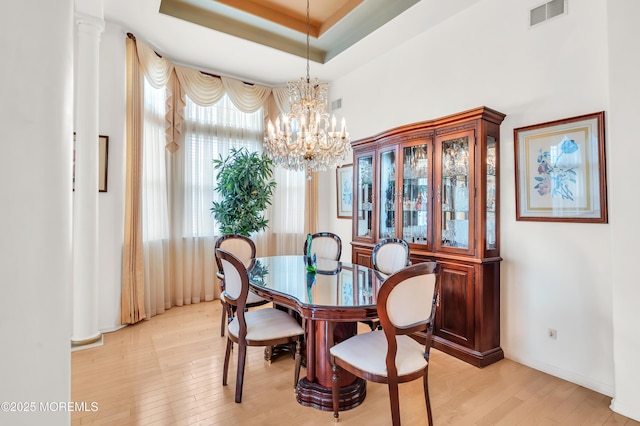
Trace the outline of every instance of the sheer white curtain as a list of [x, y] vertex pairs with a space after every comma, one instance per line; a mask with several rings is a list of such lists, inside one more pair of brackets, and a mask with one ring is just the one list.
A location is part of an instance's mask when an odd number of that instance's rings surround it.
[[145, 77], [144, 86], [143, 133], [142, 166], [142, 232], [145, 267], [145, 310], [148, 317], [161, 313], [171, 305], [168, 299], [165, 303], [165, 296], [170, 295], [169, 246], [169, 217], [167, 191], [168, 180], [167, 175], [165, 141], [165, 102], [167, 95], [165, 86], [158, 88], [153, 87]]
[[306, 187], [306, 171], [290, 171], [276, 166], [274, 170], [274, 175], [277, 185], [272, 201], [272, 205], [268, 208], [267, 215], [269, 219], [269, 232], [266, 239], [263, 243], [267, 245], [264, 249], [268, 255], [302, 254], [304, 241], [306, 237], [305, 226]]
[[[143, 165], [142, 202], [143, 243], [145, 255], [145, 307], [149, 317], [163, 312], [170, 307], [210, 300], [218, 296], [218, 286], [215, 281], [214, 243], [216, 238], [220, 236], [219, 229], [210, 210], [213, 201], [220, 196], [215, 192], [216, 178], [213, 161], [221, 155], [225, 157], [232, 148], [244, 147], [252, 151], [262, 152], [263, 124], [263, 113], [261, 109], [252, 113], [240, 112], [226, 94], [213, 106], [199, 106], [187, 97], [182, 126], [182, 147], [173, 153], [166, 149], [165, 116], [170, 95], [165, 87], [156, 89], [145, 80], [144, 97]], [[269, 229], [252, 235], [258, 250], [258, 256], [299, 253], [304, 236], [305, 172], [290, 172], [276, 167], [273, 174], [278, 186], [266, 215], [269, 220]]]

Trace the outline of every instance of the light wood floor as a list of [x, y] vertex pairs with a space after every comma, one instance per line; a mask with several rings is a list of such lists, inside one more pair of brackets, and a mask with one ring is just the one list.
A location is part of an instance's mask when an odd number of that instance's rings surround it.
[[[218, 300], [172, 309], [147, 321], [104, 335], [104, 346], [72, 352], [72, 402], [97, 403], [97, 412], [72, 412], [72, 424], [139, 425], [304, 425], [333, 424], [332, 413], [301, 406], [296, 402], [293, 387], [294, 361], [285, 355], [269, 365], [263, 358], [263, 348], [248, 348], [242, 404], [234, 403], [235, 369], [238, 358], [232, 357], [227, 387], [220, 385], [225, 339], [220, 337], [220, 304]], [[639, 423], [614, 413], [608, 407], [611, 398], [505, 359], [484, 369], [476, 368], [433, 349], [429, 381], [434, 421], [438, 425], [638, 425]], [[391, 420], [386, 385], [367, 383], [367, 396], [363, 404], [340, 415], [340, 425], [388, 425]], [[426, 425], [426, 417], [421, 380], [400, 385], [401, 417], [404, 425]]]

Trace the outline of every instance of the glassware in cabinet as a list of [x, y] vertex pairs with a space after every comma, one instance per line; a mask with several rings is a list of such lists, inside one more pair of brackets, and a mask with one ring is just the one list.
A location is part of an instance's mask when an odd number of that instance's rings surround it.
[[379, 225], [378, 234], [379, 238], [391, 238], [396, 237], [396, 212], [397, 208], [396, 203], [396, 150], [393, 146], [391, 149], [381, 151], [379, 155], [379, 201]]
[[356, 176], [356, 192], [357, 202], [356, 235], [359, 237], [365, 237], [372, 238], [373, 208], [373, 154], [358, 157], [356, 163], [357, 167]]
[[470, 178], [469, 168], [470, 146], [470, 135], [464, 135], [451, 139], [444, 140], [440, 143], [441, 169], [440, 182], [438, 186], [440, 206], [440, 241], [441, 247], [448, 247], [469, 249], [469, 216], [470, 194], [469, 190]]
[[486, 158], [486, 239], [486, 250], [497, 249], [496, 232], [496, 163], [497, 159], [496, 150], [496, 139], [488, 135], [487, 139]]
[[428, 189], [429, 181], [428, 177], [430, 172], [429, 167], [429, 144], [421, 144], [417, 145], [409, 146], [403, 148], [402, 197], [402, 238], [408, 243], [428, 245], [428, 215], [429, 193]]

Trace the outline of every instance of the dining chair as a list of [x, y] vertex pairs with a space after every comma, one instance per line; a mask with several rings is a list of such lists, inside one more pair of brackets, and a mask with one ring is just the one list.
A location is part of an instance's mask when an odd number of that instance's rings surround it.
[[[215, 247], [215, 251], [220, 248], [232, 253], [243, 262], [246, 268], [249, 268], [256, 256], [256, 247], [254, 242], [248, 237], [238, 234], [226, 234], [216, 240]], [[224, 276], [221, 262], [216, 255], [217, 273], [219, 280], [221, 291], [220, 299], [222, 306], [221, 331], [221, 337], [224, 337], [225, 330], [225, 326], [233, 319], [235, 307], [226, 303], [225, 284]], [[253, 293], [249, 293], [246, 304], [246, 308], [260, 306], [269, 302]]]
[[[381, 239], [374, 247], [371, 259], [374, 270], [386, 277], [405, 267], [410, 265], [410, 250], [408, 244], [403, 239], [393, 238]], [[372, 320], [370, 321], [362, 321], [366, 324], [373, 330], [382, 326], [378, 320]]]
[[396, 238], [387, 238], [379, 241], [374, 247], [372, 251], [372, 265], [374, 269], [384, 274], [388, 275], [392, 274], [405, 267], [410, 265], [410, 250], [407, 242], [402, 239]]
[[[333, 260], [340, 260], [342, 248], [341, 240], [339, 236], [330, 232], [320, 232], [318, 233], [312, 234], [312, 252], [316, 254], [317, 258]], [[308, 243], [306, 239], [303, 246], [303, 255], [307, 254]]]
[[[422, 377], [429, 426], [433, 424], [428, 387], [428, 368], [434, 321], [439, 298], [440, 268], [437, 262], [424, 262], [404, 268], [388, 277], [380, 288], [377, 299], [377, 309], [382, 329], [356, 335], [345, 340], [332, 347], [329, 352], [332, 369], [332, 392], [334, 419], [338, 421], [339, 395], [339, 371], [344, 370], [363, 379], [375, 382], [388, 384], [393, 426], [400, 426], [399, 388], [398, 384], [414, 380]], [[421, 331], [426, 331], [424, 346], [409, 335]]]
[[246, 311], [247, 298], [250, 293], [248, 272], [243, 262], [231, 253], [222, 249], [216, 249], [216, 255], [221, 261], [225, 277], [227, 304], [236, 306], [236, 315], [228, 325], [227, 342], [225, 354], [223, 373], [223, 386], [227, 386], [227, 378], [232, 344], [236, 343], [238, 347], [238, 361], [235, 394], [235, 402], [240, 404], [242, 396], [244, 372], [247, 346], [270, 346], [295, 343], [295, 357], [294, 390], [297, 385], [299, 378], [301, 363], [301, 339], [304, 334], [304, 330], [293, 317], [282, 311], [274, 308], [265, 308]]

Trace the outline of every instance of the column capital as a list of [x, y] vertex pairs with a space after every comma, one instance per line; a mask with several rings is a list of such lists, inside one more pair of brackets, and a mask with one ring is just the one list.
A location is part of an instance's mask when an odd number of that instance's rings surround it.
[[80, 31], [98, 36], [104, 31], [105, 27], [105, 22], [103, 19], [94, 16], [76, 12], [74, 17], [76, 25]]

